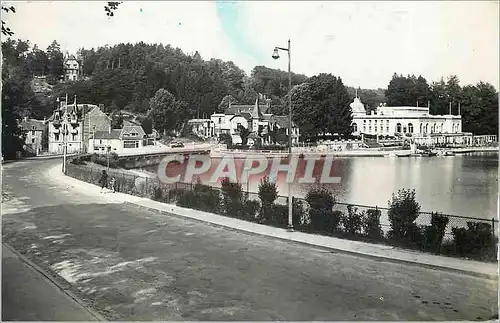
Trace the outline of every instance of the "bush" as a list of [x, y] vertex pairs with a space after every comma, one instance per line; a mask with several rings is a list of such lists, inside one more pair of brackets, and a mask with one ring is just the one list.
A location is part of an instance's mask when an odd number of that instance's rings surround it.
[[151, 195], [151, 199], [152, 199], [155, 201], [163, 201], [164, 195], [164, 193], [162, 187], [159, 185], [155, 185], [152, 189]]
[[230, 182], [229, 178], [223, 178], [221, 187], [222, 193], [222, 206], [223, 214], [230, 216], [237, 217], [242, 217], [243, 197], [243, 193], [241, 185], [242, 184]]
[[322, 188], [313, 188], [306, 194], [306, 200], [309, 205], [309, 213], [310, 227], [313, 231], [318, 232], [332, 233], [337, 231], [342, 213], [338, 211], [333, 213], [333, 207], [335, 204], [335, 199], [329, 190]]
[[392, 229], [389, 232], [389, 238], [398, 242], [402, 242], [406, 243], [417, 242], [413, 239], [420, 239], [420, 229], [416, 226], [415, 221], [418, 217], [420, 212], [420, 206], [415, 197], [415, 190], [410, 190], [400, 189], [397, 195], [393, 194], [392, 199], [389, 203], [388, 217]]
[[440, 215], [437, 213], [432, 213], [431, 218], [431, 225], [424, 228], [424, 239], [423, 250], [432, 252], [436, 253], [440, 253], [442, 243], [449, 220], [448, 216]]
[[293, 224], [294, 228], [299, 228], [304, 225], [306, 219], [304, 218], [306, 217], [305, 213], [304, 202], [300, 199], [293, 197], [292, 200], [292, 216]]
[[282, 228], [286, 228], [288, 225], [288, 206], [286, 205], [273, 205], [269, 213], [270, 213], [271, 216], [269, 218], [265, 219], [265, 224], [266, 224]]
[[[108, 162], [108, 155], [94, 154], [91, 156], [90, 160], [94, 163], [102, 166], [106, 166], [107, 168]], [[118, 168], [119, 164], [118, 160], [118, 156], [116, 153], [112, 152], [109, 156], [109, 167], [112, 168]]]
[[454, 239], [455, 252], [461, 256], [466, 256], [477, 259], [484, 260], [492, 260], [496, 259], [496, 240], [493, 234], [491, 225], [487, 223], [467, 222], [467, 228], [453, 228], [452, 231]]
[[247, 200], [244, 202], [243, 213], [243, 217], [245, 220], [252, 221], [256, 221], [259, 215], [260, 205], [259, 201], [253, 200]]
[[384, 236], [380, 221], [381, 211], [377, 209], [371, 209], [367, 210], [362, 225], [365, 236], [370, 239], [377, 240], [383, 240]]
[[261, 219], [265, 222], [269, 220], [272, 214], [273, 210], [273, 206], [278, 196], [278, 192], [277, 185], [273, 182], [269, 181], [269, 179], [267, 176], [260, 181], [258, 195], [262, 206], [260, 210], [260, 214]]
[[344, 227], [344, 232], [349, 235], [356, 235], [361, 233], [362, 225], [363, 224], [364, 212], [359, 213], [357, 212], [357, 208], [355, 208], [351, 205], [348, 205], [347, 208], [348, 213], [344, 216], [341, 219], [342, 223]]
[[176, 200], [178, 205], [182, 207], [190, 208], [202, 211], [213, 213], [219, 213], [220, 195], [218, 190], [211, 187], [202, 184], [199, 180], [194, 186], [193, 190], [174, 189], [169, 191], [169, 200]]

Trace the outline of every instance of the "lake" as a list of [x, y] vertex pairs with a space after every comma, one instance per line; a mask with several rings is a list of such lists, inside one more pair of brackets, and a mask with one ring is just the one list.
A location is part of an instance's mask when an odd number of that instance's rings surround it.
[[[490, 219], [497, 215], [498, 189], [498, 152], [484, 152], [442, 157], [418, 158], [351, 157], [335, 157], [333, 175], [339, 176], [342, 180], [337, 184], [322, 184], [333, 192], [339, 202], [383, 207], [387, 207], [392, 194], [403, 188], [415, 189], [417, 198], [421, 206], [421, 210], [429, 212], [436, 211], [447, 214]], [[304, 197], [312, 186], [320, 184], [296, 184], [291, 185], [295, 197]], [[288, 195], [287, 185], [283, 180], [284, 175], [278, 177], [279, 195]], [[248, 191], [257, 193], [259, 181], [254, 179], [248, 185]], [[235, 162], [238, 169], [243, 165], [243, 159]], [[148, 169], [157, 171], [157, 165]], [[243, 183], [243, 189], [247, 190], [247, 185]], [[204, 183], [208, 178], [201, 178]]]

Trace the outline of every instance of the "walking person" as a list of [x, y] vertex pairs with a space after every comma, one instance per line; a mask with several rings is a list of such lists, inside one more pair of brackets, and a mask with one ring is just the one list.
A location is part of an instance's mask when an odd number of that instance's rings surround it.
[[115, 177], [112, 177], [110, 181], [110, 187], [113, 193], [115, 193], [115, 187], [116, 181]]
[[106, 171], [104, 170], [103, 169], [101, 177], [99, 181], [99, 182], [101, 186], [101, 193], [105, 192], [107, 185], [108, 175]]

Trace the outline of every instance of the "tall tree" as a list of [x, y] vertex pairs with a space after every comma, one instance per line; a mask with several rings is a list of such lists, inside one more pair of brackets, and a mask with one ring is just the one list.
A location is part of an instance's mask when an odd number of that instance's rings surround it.
[[185, 111], [186, 107], [184, 102], [178, 101], [173, 94], [164, 89], [159, 89], [151, 100], [150, 104], [151, 108], [151, 115], [154, 125], [153, 123], [154, 128], [161, 132], [165, 133], [169, 131], [178, 130], [182, 122], [185, 118]]
[[49, 76], [47, 79], [50, 84], [55, 84], [61, 79], [64, 74], [64, 57], [59, 44], [54, 40], [51, 44], [47, 49], [47, 53], [49, 60]]

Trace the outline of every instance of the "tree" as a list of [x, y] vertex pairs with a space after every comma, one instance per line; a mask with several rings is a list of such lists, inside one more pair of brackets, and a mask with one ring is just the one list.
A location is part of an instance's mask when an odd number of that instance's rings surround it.
[[[108, 2], [106, 6], [104, 7], [107, 16], [114, 16], [114, 11], [118, 10], [118, 6], [123, 2]], [[6, 23], [2, 20], [2, 34], [6, 36], [12, 36], [14, 33], [11, 29], [7, 27]], [[8, 7], [6, 6], [2, 6], [1, 9], [7, 12], [7, 14], [10, 10], [11, 12], [15, 13], [15, 7], [13, 6]]]
[[[2, 25], [1, 30], [2, 28], [2, 34], [6, 36], [12, 36], [14, 33], [11, 29], [7, 27], [5, 22], [2, 19], [1, 23]], [[15, 7], [13, 6], [8, 7], [6, 6], [2, 6], [1, 9], [5, 11], [7, 14], [10, 11], [14, 13], [15, 13]]]
[[217, 111], [218, 113], [222, 113], [228, 108], [230, 104], [237, 104], [237, 100], [231, 95], [226, 95], [221, 101], [218, 107]]
[[478, 135], [485, 134], [498, 134], [498, 93], [492, 85], [488, 83], [480, 82], [475, 85], [469, 85], [462, 88], [461, 97], [462, 130], [465, 132], [471, 132]]
[[250, 131], [250, 130], [240, 125], [238, 128], [239, 134], [242, 141], [242, 145], [247, 145], [248, 141], [248, 138], [251, 132]]
[[390, 106], [415, 106], [418, 104], [424, 107], [431, 98], [429, 86], [425, 78], [420, 75], [417, 79], [414, 75], [405, 77], [394, 73], [394, 74], [389, 84], [385, 94], [387, 98], [387, 104]]
[[2, 79], [2, 86], [2, 154], [5, 159], [12, 159], [16, 158], [16, 152], [19, 152], [23, 150], [23, 146], [22, 133], [17, 121], [22, 116], [18, 113], [19, 107], [25, 104], [25, 97], [24, 88], [17, 80], [9, 79]]
[[150, 116], [149, 116], [142, 120], [141, 125], [146, 134], [151, 134], [153, 131], [153, 124], [152, 120]]
[[350, 99], [346, 89], [341, 79], [329, 74], [323, 73], [308, 79], [307, 83], [296, 86], [292, 89], [292, 101], [293, 119], [299, 127], [304, 137], [311, 139], [317, 137], [319, 133], [338, 133], [342, 135], [350, 135], [352, 132], [352, 112], [349, 105]]
[[111, 123], [112, 129], [122, 129], [124, 120], [122, 112], [118, 110], [114, 110], [112, 113], [112, 119]]
[[151, 115], [154, 122], [154, 126], [157, 130], [165, 133], [169, 131], [177, 130], [179, 126], [184, 119], [185, 115], [185, 103], [177, 100], [173, 94], [164, 89], [159, 89], [151, 100], [150, 104], [151, 108]]
[[56, 84], [61, 78], [64, 74], [64, 57], [61, 51], [60, 46], [55, 39], [47, 49], [47, 53], [49, 61], [49, 65], [48, 72], [49, 76], [46, 80], [51, 84]]

